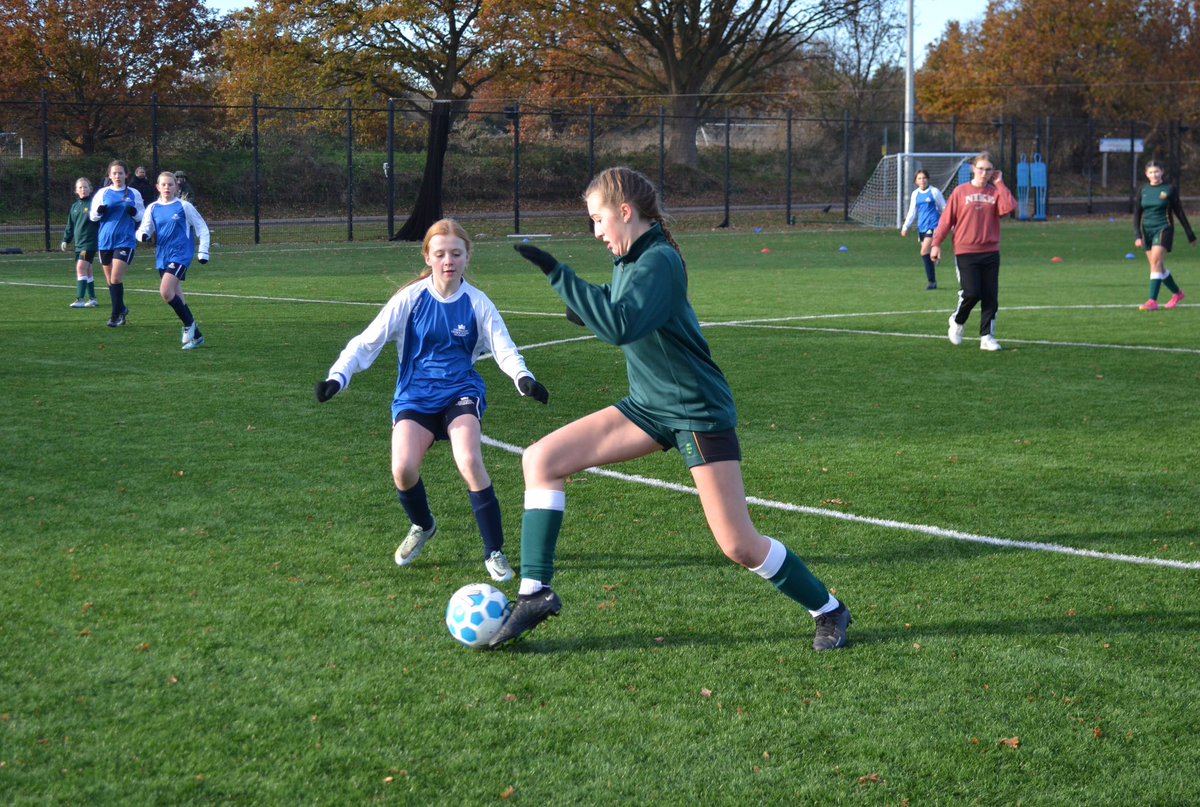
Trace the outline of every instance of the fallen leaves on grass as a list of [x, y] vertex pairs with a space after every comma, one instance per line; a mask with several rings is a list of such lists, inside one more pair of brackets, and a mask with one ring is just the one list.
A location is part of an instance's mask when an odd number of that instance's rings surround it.
[[872, 773], [864, 776], [858, 777], [857, 781], [859, 785], [880, 783], [882, 780], [880, 773]]
[[1019, 749], [1020, 741], [1018, 735], [1010, 738], [1003, 738], [999, 740], [997, 744], [1006, 747], [1013, 749]]
[[514, 787], [510, 785], [500, 795], [501, 800], [508, 800], [514, 796], [516, 792]]

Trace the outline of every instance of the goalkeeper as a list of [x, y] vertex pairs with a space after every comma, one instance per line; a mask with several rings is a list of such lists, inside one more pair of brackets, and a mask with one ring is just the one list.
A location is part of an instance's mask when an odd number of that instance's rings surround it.
[[680, 250], [665, 228], [656, 189], [645, 176], [628, 168], [609, 168], [593, 178], [585, 197], [595, 234], [616, 258], [611, 285], [597, 286], [580, 279], [572, 269], [533, 245], [516, 245], [521, 255], [541, 268], [573, 313], [602, 340], [621, 347], [625, 355], [630, 395], [615, 404], [566, 425], [527, 448], [523, 460], [526, 491], [523, 517], [519, 598], [512, 614], [489, 643], [494, 648], [521, 636], [561, 610], [561, 600], [551, 588], [555, 551], [565, 509], [565, 481], [569, 476], [590, 467], [617, 463], [676, 448], [689, 467], [713, 536], [728, 559], [757, 573], [807, 609], [816, 620], [815, 651], [844, 647], [851, 614], [783, 543], [758, 533], [750, 519], [744, 492], [734, 403], [730, 387], [714, 361], [687, 296], [687, 278]]
[[424, 236], [423, 253], [428, 269], [397, 292], [364, 331], [349, 342], [315, 390], [317, 400], [323, 404], [348, 386], [353, 374], [368, 369], [388, 342], [395, 342], [400, 363], [392, 410], [392, 473], [400, 501], [412, 525], [393, 557], [399, 566], [409, 566], [438, 531], [419, 472], [425, 455], [436, 440], [449, 440], [458, 469], [468, 487], [469, 497], [484, 544], [484, 566], [495, 582], [509, 581], [514, 573], [503, 551], [504, 539], [500, 506], [482, 458], [481, 421], [486, 405], [484, 380], [474, 368], [475, 361], [490, 352], [501, 369], [515, 381], [519, 393], [547, 404], [548, 390], [530, 374], [493, 302], [463, 278], [470, 259], [471, 243], [466, 231], [452, 218], [435, 222]]

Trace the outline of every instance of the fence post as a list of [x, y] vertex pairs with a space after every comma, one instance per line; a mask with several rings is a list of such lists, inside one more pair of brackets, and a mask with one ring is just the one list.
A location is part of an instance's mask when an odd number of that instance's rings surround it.
[[849, 140], [850, 118], [848, 110], [844, 110], [843, 118], [843, 217], [845, 222], [850, 222], [849, 212], [850, 202], [849, 195]]
[[521, 172], [520, 167], [521, 148], [520, 139], [520, 110], [518, 101], [512, 105], [513, 141], [513, 200], [514, 234], [520, 234], [520, 201], [521, 193], [520, 176]]
[[1093, 119], [1089, 118], [1087, 124], [1086, 144], [1087, 174], [1087, 205], [1086, 210], [1088, 214], [1093, 214], [1093, 209], [1094, 159], [1093, 150], [1095, 148], [1094, 125]]
[[730, 113], [727, 108], [725, 115], [724, 171], [724, 219], [719, 228], [727, 228], [731, 227], [730, 216], [731, 172], [731, 120]]
[[352, 99], [347, 99], [346, 113], [347, 151], [346, 209], [347, 213], [347, 240], [353, 242], [353, 206], [354, 184], [353, 159], [353, 104]]
[[49, 131], [48, 120], [49, 110], [48, 93], [44, 88], [41, 92], [41, 122], [42, 156], [43, 213], [44, 217], [44, 235], [45, 251], [51, 252], [50, 225], [50, 190], [49, 167]]
[[253, 179], [253, 205], [254, 227], [254, 242], [257, 246], [261, 241], [261, 161], [259, 127], [259, 97], [256, 92], [252, 97], [251, 113], [252, 117]]
[[786, 134], [786, 168], [785, 172], [786, 182], [786, 200], [785, 225], [795, 225], [795, 219], [792, 213], [792, 205], [793, 201], [792, 188], [793, 162], [793, 112], [790, 108], [787, 113]]
[[659, 171], [658, 184], [660, 201], [665, 200], [665, 183], [666, 179], [665, 168], [666, 159], [665, 148], [665, 107], [660, 105], [659, 110]]
[[389, 98], [387, 104], [387, 133], [386, 138], [387, 162], [385, 168], [385, 179], [387, 183], [387, 237], [390, 242], [394, 235], [395, 191], [394, 183], [395, 149], [394, 135], [395, 113], [395, 98]]
[[1136, 130], [1136, 124], [1132, 119], [1129, 123], [1130, 139], [1130, 146], [1129, 150], [1131, 162], [1130, 189], [1129, 196], [1129, 214], [1134, 213], [1137, 181], [1137, 166], [1138, 162], [1135, 150]]
[[151, 157], [152, 169], [152, 174], [155, 178], [156, 185], [159, 172], [159, 124], [158, 117], [159, 105], [158, 92], [153, 92], [151, 98], [151, 133], [152, 153]]

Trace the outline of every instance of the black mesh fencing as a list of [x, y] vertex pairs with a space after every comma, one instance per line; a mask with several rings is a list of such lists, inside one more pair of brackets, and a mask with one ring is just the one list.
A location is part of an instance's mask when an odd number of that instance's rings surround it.
[[[425, 170], [428, 123], [427, 111], [399, 104], [382, 107], [283, 107], [253, 102], [240, 106], [164, 104], [154, 99], [137, 107], [137, 129], [103, 143], [86, 157], [65, 146], [59, 132], [70, 125], [71, 105], [61, 101], [0, 100], [0, 249], [34, 251], [58, 247], [76, 177], [86, 176], [98, 187], [112, 158], [146, 167], [152, 181], [158, 170], [185, 171], [197, 206], [223, 244], [377, 240], [390, 238], [412, 214]], [[710, 227], [785, 226], [809, 222], [840, 223], [882, 155], [903, 149], [903, 121], [791, 114], [753, 116], [726, 114], [695, 122], [693, 163], [677, 160], [676, 131], [691, 131], [666, 111], [622, 112], [461, 103], [454, 108], [443, 176], [442, 213], [473, 223], [474, 232], [529, 233], [542, 229], [587, 231], [581, 193], [593, 172], [616, 163], [636, 167], [660, 185], [666, 210], [681, 223]], [[1152, 155], [1168, 164], [1168, 176], [1188, 194], [1186, 180], [1197, 161], [1197, 130], [1188, 124], [1009, 119], [922, 121], [916, 125], [917, 152], [988, 150], [1007, 176], [1015, 178], [1018, 162], [1038, 157], [1048, 165], [1050, 214], [1127, 213], [1145, 161]]]

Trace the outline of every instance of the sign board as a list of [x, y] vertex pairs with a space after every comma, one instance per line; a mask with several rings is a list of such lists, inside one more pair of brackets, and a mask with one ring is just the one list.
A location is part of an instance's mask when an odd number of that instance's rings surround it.
[[1131, 142], [1133, 146], [1133, 152], [1138, 153], [1142, 153], [1144, 149], [1144, 139], [1138, 138], [1133, 139], [1127, 138], [1101, 138], [1099, 142], [1099, 151], [1102, 153], [1129, 153]]

